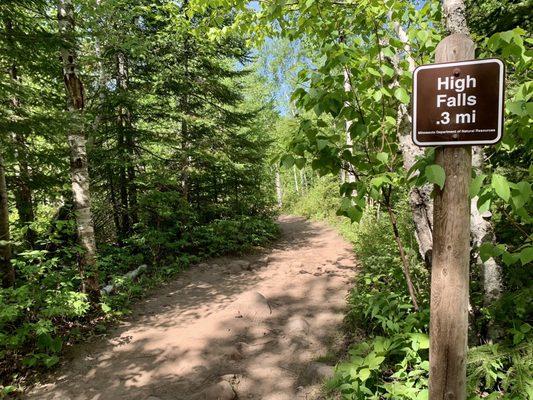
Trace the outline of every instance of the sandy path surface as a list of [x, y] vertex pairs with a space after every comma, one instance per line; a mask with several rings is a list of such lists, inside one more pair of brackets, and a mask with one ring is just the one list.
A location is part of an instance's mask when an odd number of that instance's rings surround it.
[[27, 395], [28, 399], [53, 400], [172, 400], [231, 399], [234, 391], [240, 399], [284, 400], [313, 399], [317, 389], [308, 365], [327, 350], [338, 337], [346, 303], [345, 298], [356, 269], [351, 246], [334, 231], [321, 224], [308, 222], [298, 217], [283, 216], [278, 220], [284, 235], [273, 247], [262, 253], [236, 258], [218, 258], [191, 268], [135, 306], [132, 317], [101, 337], [72, 349], [61, 367], [50, 379], [50, 383], [38, 386]]

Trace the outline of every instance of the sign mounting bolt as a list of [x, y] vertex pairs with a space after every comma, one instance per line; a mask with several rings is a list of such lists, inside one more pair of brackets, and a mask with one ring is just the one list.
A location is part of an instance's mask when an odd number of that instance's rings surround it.
[[459, 68], [455, 68], [453, 71], [454, 76], [457, 77], [460, 75], [460, 70]]

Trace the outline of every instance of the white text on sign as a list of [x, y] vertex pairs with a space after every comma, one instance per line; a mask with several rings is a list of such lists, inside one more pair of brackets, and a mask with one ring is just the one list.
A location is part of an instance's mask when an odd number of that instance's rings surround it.
[[[449, 108], [452, 107], [475, 106], [477, 102], [477, 97], [474, 95], [468, 95], [464, 92], [466, 89], [475, 88], [477, 83], [475, 78], [469, 75], [464, 78], [456, 78], [453, 76], [439, 77], [437, 81], [437, 91], [447, 90], [445, 91], [453, 90], [457, 93], [454, 95], [442, 94], [438, 94], [436, 100], [436, 105], [438, 109], [442, 106]], [[474, 110], [470, 113], [461, 113], [455, 115], [455, 123], [458, 124], [476, 123], [476, 110]], [[446, 111], [441, 113], [441, 120], [436, 122], [438, 124], [448, 124], [451, 122], [450, 113]]]

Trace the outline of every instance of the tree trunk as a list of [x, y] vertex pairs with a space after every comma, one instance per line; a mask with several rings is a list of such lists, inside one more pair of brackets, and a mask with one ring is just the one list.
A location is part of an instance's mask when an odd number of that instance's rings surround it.
[[[412, 213], [415, 226], [415, 232], [420, 254], [428, 268], [431, 266], [431, 255], [433, 243], [433, 202], [431, 198], [432, 187], [428, 184], [421, 187], [414, 187], [410, 190], [409, 197], [409, 202]], [[397, 120], [397, 135], [401, 152], [402, 152], [404, 168], [407, 172], [415, 163], [417, 157], [423, 156], [424, 151], [413, 143], [411, 136], [411, 129], [412, 123], [410, 111], [406, 105], [402, 104], [398, 107]], [[398, 22], [393, 22], [394, 26], [399, 39], [404, 45], [405, 56], [409, 64], [409, 71], [413, 72], [416, 66], [415, 62], [411, 54], [411, 50], [406, 33]], [[396, 58], [395, 63], [399, 62]]]
[[128, 186], [128, 191], [129, 209], [132, 226], [133, 225], [137, 224], [139, 221], [138, 215], [137, 194], [136, 177], [136, 173], [134, 165], [134, 153], [135, 145], [131, 128], [129, 128], [126, 137], [126, 143], [128, 154], [128, 158], [130, 163], [127, 168]]
[[120, 155], [121, 165], [119, 165], [119, 183], [120, 205], [120, 216], [121, 224], [120, 222], [119, 242], [122, 243], [123, 239], [127, 236], [131, 229], [129, 214], [128, 191], [128, 184], [125, 165], [126, 161], [125, 151], [124, 136], [122, 129], [119, 129], [118, 140], [118, 151]]
[[16, 184], [17, 188], [15, 194], [15, 201], [21, 224], [26, 228], [24, 237], [31, 247], [35, 244], [36, 234], [34, 230], [29, 225], [33, 222], [35, 218], [33, 202], [33, 195], [30, 186], [30, 171], [27, 159], [27, 145], [25, 136], [18, 132], [15, 136], [15, 143], [16, 155], [19, 169], [19, 173], [16, 179]]
[[11, 260], [12, 253], [10, 239], [9, 214], [7, 191], [4, 159], [0, 153], [0, 271], [3, 288], [13, 286], [15, 279], [15, 272]]
[[[94, 145], [96, 133], [102, 121], [102, 115], [106, 97], [104, 90], [106, 86], [106, 76], [104, 63], [103, 61], [100, 40], [98, 37], [95, 37], [95, 54], [98, 61], [98, 72], [97, 89], [99, 101], [98, 104], [98, 112], [97, 112], [93, 123], [92, 130], [88, 135], [87, 142], [87, 146], [89, 153]], [[100, 0], [96, 0], [96, 6], [98, 7], [100, 4]]]
[[[478, 196], [471, 199], [471, 214], [470, 218], [471, 224], [471, 234], [472, 250], [471, 259], [475, 260], [475, 266], [481, 268], [482, 283], [484, 292], [483, 302], [485, 307], [489, 306], [501, 297], [502, 289], [501, 267], [492, 257], [484, 262], [479, 255], [479, 247], [484, 243], [495, 243], [496, 239], [492, 225], [489, 219], [491, 214], [481, 215], [477, 207]], [[482, 172], [483, 160], [483, 147], [473, 147], [473, 168], [477, 175]], [[500, 333], [494, 323], [490, 322], [488, 328], [487, 335], [489, 339], [496, 339]]]
[[306, 173], [305, 175], [305, 170], [303, 167], [300, 171], [300, 177], [302, 192], [304, 194], [306, 193], [308, 188], [307, 184]]
[[[119, 118], [120, 128], [124, 136], [122, 140], [125, 163], [125, 181], [127, 202], [127, 207], [125, 210], [128, 216], [128, 225], [138, 223], [137, 202], [137, 191], [135, 183], [135, 179], [136, 175], [134, 165], [135, 142], [133, 135], [133, 126], [131, 110], [127, 106], [121, 105], [119, 109]], [[122, 96], [125, 97], [129, 87], [129, 80], [128, 61], [124, 52], [120, 51], [117, 54], [117, 83], [122, 93]]]
[[[345, 123], [346, 145], [351, 154], [353, 152], [353, 142], [350, 131], [353, 121], [347, 119]], [[347, 93], [352, 93], [351, 74], [348, 68], [344, 66], [343, 70], [344, 78], [344, 91]], [[348, 171], [346, 172], [347, 182], [351, 183], [355, 182], [355, 175], [353, 171], [353, 166], [350, 164], [348, 164]], [[345, 101], [344, 106], [346, 108], [352, 106], [349, 101]]]
[[74, 206], [78, 238], [82, 252], [79, 264], [79, 268], [83, 283], [82, 289], [95, 298], [99, 296], [98, 274], [96, 260], [96, 246], [91, 208], [90, 180], [88, 170], [88, 163], [86, 149], [86, 141], [82, 117], [84, 105], [84, 92], [83, 85], [77, 74], [74, 28], [74, 8], [71, 0], [58, 0], [58, 16], [59, 32], [66, 45], [61, 50], [61, 58], [63, 66], [63, 76], [67, 93], [68, 110], [72, 117], [73, 122], [68, 134], [68, 142], [70, 149], [70, 165]]
[[[130, 170], [132, 167], [132, 161], [130, 158], [130, 151], [128, 148], [132, 141], [127, 137], [131, 135], [131, 120], [129, 110], [124, 105], [120, 104], [118, 108], [118, 116], [117, 120], [118, 126], [118, 132], [117, 149], [120, 156], [121, 164], [119, 167], [119, 180], [121, 205], [120, 209], [121, 215], [121, 230], [119, 236], [120, 242], [130, 234], [131, 230], [131, 221], [130, 214], [131, 210], [130, 193], [130, 176], [134, 177]], [[119, 51], [116, 55], [116, 78], [118, 88], [122, 97], [124, 97], [127, 90], [127, 78], [126, 59], [123, 52]]]
[[275, 174], [275, 181], [277, 200], [278, 206], [280, 209], [283, 205], [283, 191], [282, 186], [281, 175], [279, 169], [279, 167], [276, 167]]
[[293, 174], [294, 182], [295, 192], [298, 196], [300, 193], [298, 182], [298, 178], [297, 175], [296, 168], [297, 167], [293, 166]]
[[[191, 162], [189, 136], [189, 128], [187, 119], [186, 119], [189, 112], [189, 99], [187, 93], [188, 89], [184, 89], [180, 99], [180, 108], [185, 117], [181, 120], [181, 127], [182, 153], [181, 178], [183, 197], [187, 203], [189, 200], [190, 182], [189, 171]], [[186, 33], [183, 44], [183, 52], [184, 78], [185, 85], [191, 81], [191, 79], [189, 68], [189, 62], [191, 57], [190, 38]], [[184, 0], [181, 8], [181, 12], [187, 15], [188, 0]]]
[[113, 176], [112, 172], [111, 167], [107, 166], [106, 169], [108, 180], [110, 196], [111, 201], [114, 225], [115, 226], [116, 238], [120, 244], [120, 235], [122, 231], [121, 228], [121, 223], [120, 216], [121, 218], [120, 210], [120, 206], [117, 198]]

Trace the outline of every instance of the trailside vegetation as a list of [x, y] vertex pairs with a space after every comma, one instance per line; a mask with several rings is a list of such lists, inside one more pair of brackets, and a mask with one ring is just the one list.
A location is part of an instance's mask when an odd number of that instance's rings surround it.
[[[215, 18], [211, 11], [196, 12], [185, 2], [156, 1], [27, 0], [2, 2], [0, 8], [0, 270], [3, 286], [0, 290], [0, 375], [1, 395], [13, 392], [35, 368], [50, 368], [57, 364], [64, 346], [76, 342], [95, 330], [105, 329], [105, 320], [126, 313], [130, 299], [141, 295], [143, 287], [165, 279], [207, 257], [246, 251], [276, 238], [278, 229], [273, 220], [273, 177], [267, 155], [272, 139], [267, 126], [277, 117], [264, 79], [259, 75], [249, 46], [237, 34], [215, 39], [208, 35], [211, 28], [231, 25], [234, 17]], [[134, 282], [124, 276], [134, 270], [145, 272]], [[100, 291], [105, 285], [114, 285], [113, 295]]]

